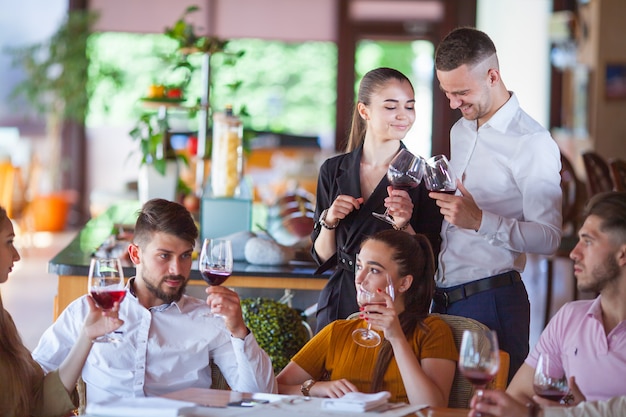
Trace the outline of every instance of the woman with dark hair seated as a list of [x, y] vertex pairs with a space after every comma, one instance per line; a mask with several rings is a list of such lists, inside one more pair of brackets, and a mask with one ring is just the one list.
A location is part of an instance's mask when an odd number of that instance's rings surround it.
[[[385, 305], [368, 305], [360, 307], [359, 320], [336, 320], [325, 327], [298, 352], [278, 376], [279, 392], [283, 394], [300, 394], [321, 397], [339, 398], [349, 392], [369, 392], [390, 391], [390, 401], [435, 406], [447, 406], [458, 355], [450, 328], [440, 318], [428, 315], [434, 288], [434, 261], [432, 248], [424, 235], [411, 235], [401, 231], [385, 230], [365, 239], [357, 256], [355, 284], [384, 298]], [[382, 343], [374, 347], [363, 347], [353, 341], [352, 332], [369, 325], [382, 336]], [[394, 289], [387, 294], [385, 290], [389, 285]]]

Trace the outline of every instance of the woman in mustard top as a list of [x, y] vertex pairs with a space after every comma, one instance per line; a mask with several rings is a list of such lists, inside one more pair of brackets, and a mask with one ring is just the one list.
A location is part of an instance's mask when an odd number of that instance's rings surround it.
[[[397, 230], [385, 230], [365, 239], [357, 256], [355, 285], [383, 293], [387, 305], [370, 305], [360, 309], [360, 320], [336, 320], [324, 328], [299, 351], [277, 377], [280, 393], [338, 398], [349, 392], [369, 392], [390, 391], [392, 402], [405, 402], [435, 406], [447, 406], [458, 355], [450, 328], [440, 318], [428, 316], [434, 287], [434, 261], [432, 248], [424, 235], [411, 235]], [[376, 347], [363, 347], [354, 342], [351, 335], [355, 329], [365, 327], [368, 323], [383, 336], [383, 342]], [[394, 288], [395, 299], [384, 293], [388, 275]]]
[[[82, 335], [58, 370], [45, 375], [38, 363], [32, 359], [30, 352], [23, 344], [10, 314], [5, 310], [0, 296], [0, 417], [53, 416], [65, 415], [76, 407], [71, 395], [74, 391], [80, 373], [91, 348], [93, 339], [119, 327], [124, 322], [117, 318], [118, 302], [110, 312], [104, 312], [90, 299], [91, 313], [84, 323]], [[14, 231], [12, 223], [4, 208], [0, 207], [0, 284], [6, 282], [15, 262], [21, 259], [14, 245]], [[104, 315], [109, 315], [112, 319], [107, 321]]]

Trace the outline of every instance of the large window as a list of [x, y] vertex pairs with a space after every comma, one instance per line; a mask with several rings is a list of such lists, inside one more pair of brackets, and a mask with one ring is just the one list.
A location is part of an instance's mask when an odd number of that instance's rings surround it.
[[[319, 136], [330, 148], [334, 144], [337, 66], [337, 48], [333, 42], [310, 42], [292, 43], [254, 39], [236, 39], [229, 42], [228, 50], [234, 52], [242, 51], [243, 55], [231, 61], [225, 54], [217, 53], [211, 59], [211, 104], [214, 109], [222, 109], [228, 104], [232, 104], [236, 110], [245, 106], [249, 115], [244, 121], [247, 128], [257, 131], [269, 131], [303, 135]], [[88, 126], [132, 124], [145, 109], [141, 100], [151, 83], [177, 83], [186, 73], [184, 69], [175, 67], [176, 43], [164, 35], [156, 34], [101, 33], [91, 36], [90, 45], [94, 68], [110, 65], [119, 68], [124, 75], [124, 86], [117, 94], [111, 85], [101, 86], [92, 101], [92, 109], [88, 121]], [[393, 67], [408, 75], [413, 83], [416, 93], [416, 122], [405, 141], [410, 149], [425, 156], [430, 153], [432, 108], [432, 67], [433, 45], [426, 41], [382, 41], [362, 40], [356, 50], [356, 82], [369, 70], [381, 66]], [[187, 91], [186, 106], [192, 106], [201, 95], [201, 55], [195, 54], [188, 58], [194, 69]], [[194, 131], [199, 124], [185, 112], [170, 110], [172, 122], [179, 129]], [[231, 89], [232, 84], [241, 84], [236, 90]]]
[[[243, 55], [233, 60], [232, 66], [225, 61], [229, 58], [224, 54], [218, 53], [211, 57], [211, 104], [214, 109], [223, 109], [226, 104], [232, 104], [236, 110], [245, 105], [250, 116], [246, 121], [247, 127], [259, 131], [286, 132], [305, 135], [327, 135], [333, 132], [335, 124], [336, 74], [336, 48], [333, 43], [321, 42], [290, 43], [252, 39], [231, 40], [227, 48], [232, 52], [243, 51]], [[94, 66], [112, 65], [122, 70], [124, 77], [124, 86], [119, 93], [114, 94], [112, 87], [100, 88], [93, 100], [93, 107], [88, 121], [89, 125], [132, 123], [143, 109], [140, 98], [145, 96], [150, 83], [174, 83], [182, 77], [185, 70], [174, 66], [176, 43], [163, 35], [130, 34], [124, 33], [101, 33], [93, 36], [90, 43]], [[193, 105], [201, 94], [201, 54], [194, 54], [188, 58], [194, 69], [187, 91], [188, 100], [184, 105]], [[189, 130], [197, 129], [197, 123], [190, 119]], [[240, 87], [233, 91], [231, 84], [240, 83]]]

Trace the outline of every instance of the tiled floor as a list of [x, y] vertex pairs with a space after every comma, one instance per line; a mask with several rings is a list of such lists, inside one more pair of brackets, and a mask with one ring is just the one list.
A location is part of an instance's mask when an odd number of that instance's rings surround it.
[[[55, 275], [47, 273], [47, 263], [53, 257], [74, 238], [76, 231], [66, 231], [54, 234], [44, 233], [35, 234], [31, 247], [20, 250], [23, 259], [15, 265], [14, 271], [10, 274], [8, 282], [1, 287], [3, 301], [6, 309], [11, 313], [22, 336], [24, 344], [30, 349], [34, 348], [45, 329], [52, 324], [53, 301], [57, 291], [57, 279]], [[543, 327], [544, 313], [545, 275], [546, 262], [540, 257], [530, 255], [528, 259], [526, 271], [522, 274], [531, 300], [531, 347], [535, 343]], [[573, 281], [570, 262], [564, 259], [555, 261], [555, 280], [553, 294], [553, 313], [563, 304], [571, 299]]]

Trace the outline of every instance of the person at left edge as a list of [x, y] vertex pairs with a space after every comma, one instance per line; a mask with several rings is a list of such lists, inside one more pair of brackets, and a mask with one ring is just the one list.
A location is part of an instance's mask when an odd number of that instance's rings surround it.
[[[428, 239], [437, 257], [440, 246], [440, 232], [442, 216], [423, 184], [409, 191], [393, 190], [386, 175], [390, 161], [405, 145], [401, 142], [415, 121], [415, 105], [414, 90], [410, 81], [405, 75], [395, 69], [382, 67], [371, 70], [361, 80], [352, 118], [352, 124], [345, 153], [328, 159], [321, 166], [317, 185], [316, 198], [315, 227], [311, 236], [313, 243], [312, 254], [319, 266], [317, 274], [336, 268], [319, 297], [316, 317], [318, 331], [336, 319], [343, 319], [358, 310], [354, 281], [355, 255], [364, 237], [393, 227], [411, 234], [424, 234]], [[371, 212], [383, 213], [387, 207], [396, 222], [393, 226], [374, 217]]]
[[[101, 403], [124, 397], [157, 396], [187, 388], [210, 388], [212, 382], [210, 360], [214, 361], [233, 390], [245, 392], [275, 392], [277, 388], [270, 358], [258, 345], [254, 336], [244, 324], [239, 296], [227, 287], [215, 286], [207, 288], [208, 297], [206, 301], [184, 294], [192, 266], [192, 255], [198, 235], [198, 229], [189, 211], [178, 203], [154, 198], [144, 204], [136, 221], [133, 240], [128, 249], [129, 256], [136, 268], [136, 276], [128, 279], [126, 299], [120, 304], [119, 316], [124, 320], [122, 341], [118, 343], [96, 343], [81, 374], [86, 384], [87, 402]], [[32, 356], [46, 369], [54, 369], [65, 356], [79, 334], [80, 326], [88, 310], [85, 297], [81, 297], [70, 304], [51, 327], [46, 330]]]

